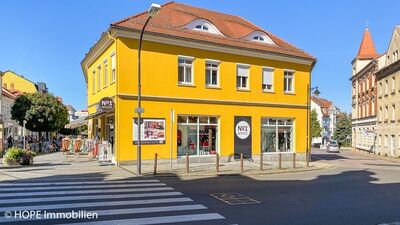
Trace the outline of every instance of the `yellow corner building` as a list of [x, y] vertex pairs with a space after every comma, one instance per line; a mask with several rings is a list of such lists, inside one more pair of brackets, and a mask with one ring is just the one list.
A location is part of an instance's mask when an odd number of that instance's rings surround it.
[[[307, 103], [311, 72], [316, 62], [315, 58], [267, 31], [242, 18], [174, 2], [161, 5], [161, 10], [149, 23], [144, 34], [141, 57], [143, 123], [142, 124], [142, 160], [153, 159], [155, 152], [162, 159], [178, 159], [188, 154], [192, 157], [206, 159], [218, 153], [223, 159], [243, 154], [246, 158], [257, 157], [262, 153], [275, 154], [280, 152], [304, 154], [308, 148], [307, 121]], [[139, 34], [148, 16], [145, 12], [111, 24], [109, 28], [85, 56], [81, 64], [87, 85], [87, 101], [90, 120], [88, 134], [90, 138], [113, 142], [112, 160], [119, 164], [127, 164], [136, 162], [137, 116], [135, 109], [137, 105], [137, 78], [138, 74], [137, 61]], [[112, 100], [114, 105], [112, 110], [102, 110], [104, 98]]]

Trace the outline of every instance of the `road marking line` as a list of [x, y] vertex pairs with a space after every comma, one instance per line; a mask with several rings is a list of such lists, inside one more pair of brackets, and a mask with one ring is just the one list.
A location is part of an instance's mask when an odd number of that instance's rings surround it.
[[1, 192], [20, 191], [31, 191], [40, 190], [47, 191], [51, 190], [68, 189], [84, 189], [105, 188], [117, 188], [136, 187], [140, 187], [161, 186], [166, 186], [166, 184], [162, 183], [151, 183], [149, 184], [124, 184], [104, 185], [84, 185], [64, 186], [59, 186], [39, 187], [16, 187], [4, 188], [0, 188], [0, 194]]
[[62, 182], [39, 182], [31, 183], [27, 182], [21, 183], [16, 182], [14, 183], [0, 183], [0, 188], [7, 187], [16, 187], [23, 186], [21, 187], [30, 186], [28, 187], [35, 186], [56, 186], [69, 185], [90, 184], [119, 184], [140, 183], [154, 183], [161, 182], [158, 180], [127, 180], [123, 181], [82, 181]]
[[[97, 214], [97, 216], [110, 216], [114, 215], [131, 214], [149, 213], [166, 212], [181, 211], [196, 210], [201, 210], [206, 209], [208, 208], [204, 206], [199, 204], [194, 204], [196, 205], [183, 205], [171, 206], [151, 207], [133, 208], [123, 209], [101, 210], [97, 210], [92, 212]], [[53, 219], [51, 218], [42, 218], [36, 219], [36, 217], [28, 218], [15, 218], [11, 217], [11, 218], [0, 217], [0, 223], [9, 222], [27, 221], [36, 220], [34, 221]], [[49, 213], [54, 213], [52, 212], [46, 212]]]
[[96, 202], [74, 203], [61, 204], [41, 205], [22, 206], [14, 207], [16, 206], [8, 207], [4, 207], [0, 208], [0, 212], [9, 211], [17, 211], [34, 210], [38, 210], [61, 209], [79, 208], [94, 207], [115, 206], [128, 205], [132, 205], [149, 204], [164, 203], [187, 202], [194, 201], [189, 198], [163, 198], [161, 199], [150, 199], [140, 200], [118, 201], [102, 201]]
[[220, 215], [221, 214], [213, 213], [208, 213], [204, 214], [192, 214], [186, 215], [168, 216], [156, 217], [138, 218], [134, 219], [116, 220], [99, 221], [95, 221], [84, 223], [74, 223], [70, 225], [88, 225], [92, 224], [101, 225], [133, 225], [131, 224], [140, 225], [160, 224], [171, 223], [185, 222], [196, 221], [213, 220], [220, 219], [224, 219], [226, 218]]
[[108, 194], [86, 195], [69, 196], [49, 197], [45, 197], [27, 198], [9, 199], [1, 200], [0, 198], [0, 204], [25, 203], [49, 202], [57, 201], [80, 200], [105, 199], [110, 198], [108, 199], [123, 198], [131, 198], [148, 197], [152, 197], [169, 196], [184, 195], [180, 192], [152, 192], [150, 193], [128, 194]]
[[89, 193], [94, 194], [108, 193], [129, 192], [137, 192], [158, 191], [163, 191], [174, 190], [173, 188], [169, 187], [158, 187], [154, 188], [146, 188], [124, 189], [119, 189], [97, 190], [85, 190], [63, 191], [55, 191], [49, 192], [45, 191], [41, 192], [34, 192], [12, 193], [8, 193], [0, 194], [0, 198], [3, 197], [25, 197], [29, 198], [31, 196], [46, 196], [59, 195], [80, 194], [85, 194]]

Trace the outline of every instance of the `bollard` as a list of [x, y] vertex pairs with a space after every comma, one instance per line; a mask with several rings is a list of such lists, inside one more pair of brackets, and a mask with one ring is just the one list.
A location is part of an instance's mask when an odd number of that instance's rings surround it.
[[219, 155], [217, 152], [216, 157], [216, 171], [219, 172]]
[[154, 169], [153, 174], [155, 175], [157, 172], [157, 159], [158, 155], [159, 154], [155, 153], [154, 164]]
[[240, 154], [240, 158], [241, 172], [245, 171], [244, 170], [243, 159], [243, 153]]
[[261, 152], [260, 157], [260, 170], [263, 171], [263, 152]]
[[293, 153], [293, 168], [296, 168], [296, 153]]
[[186, 172], [189, 173], [190, 172], [189, 169], [189, 155], [187, 152], [186, 157]]
[[278, 166], [279, 164], [279, 169], [283, 168], [282, 167], [282, 155], [283, 154], [279, 153], [279, 162]]

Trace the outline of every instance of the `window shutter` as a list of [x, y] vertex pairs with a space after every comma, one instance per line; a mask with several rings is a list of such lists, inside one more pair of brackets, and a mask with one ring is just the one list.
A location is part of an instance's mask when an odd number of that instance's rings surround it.
[[263, 69], [263, 84], [269, 85], [273, 85], [273, 69]]
[[243, 77], [248, 77], [249, 71], [249, 67], [247, 66], [237, 66], [237, 75]]

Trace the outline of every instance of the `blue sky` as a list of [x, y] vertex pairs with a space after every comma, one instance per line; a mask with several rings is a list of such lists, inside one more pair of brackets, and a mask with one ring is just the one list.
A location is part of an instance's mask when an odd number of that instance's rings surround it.
[[[0, 71], [12, 70], [34, 81], [42, 81], [47, 83], [51, 92], [62, 97], [65, 103], [71, 104], [78, 109], [86, 108], [86, 86], [80, 66], [80, 62], [88, 50], [112, 22], [147, 9], [151, 2], [164, 3], [168, 1], [122, 0], [115, 1], [105, 0], [83, 0], [79, 1], [63, 0], [0, 0], [0, 25], [1, 29], [0, 40]], [[240, 0], [205, 0], [199, 1], [181, 0], [180, 2], [222, 12], [241, 16], [268, 30], [318, 58], [318, 62], [313, 72], [313, 86], [320, 86], [321, 96], [331, 100], [344, 111], [349, 112], [351, 99], [349, 78], [351, 71], [350, 62], [356, 55], [367, 20], [378, 52], [386, 52], [394, 26], [400, 23], [399, 11], [400, 7], [397, 0], [390, 0], [377, 4], [380, 1], [366, 0], [313, 0], [294, 1], [290, 0], [270, 1]]]

